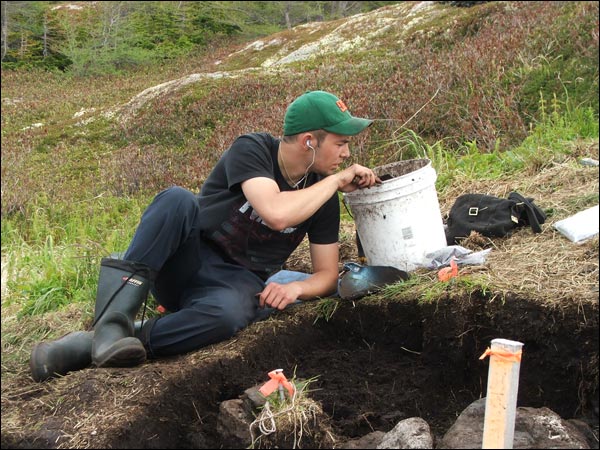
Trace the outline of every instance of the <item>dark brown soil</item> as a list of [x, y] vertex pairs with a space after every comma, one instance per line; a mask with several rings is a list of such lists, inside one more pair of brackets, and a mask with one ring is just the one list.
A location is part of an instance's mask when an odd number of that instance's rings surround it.
[[597, 402], [598, 394], [598, 305], [572, 303], [571, 307], [541, 306], [524, 298], [507, 298], [505, 302], [491, 301], [491, 297], [482, 294], [468, 298], [447, 298], [426, 305], [416, 301], [383, 301], [374, 296], [353, 302], [341, 302], [329, 322], [318, 316], [318, 302], [307, 303], [251, 326], [229, 341], [181, 357], [149, 362], [134, 369], [88, 369], [40, 385], [33, 382], [3, 401], [3, 407], [22, 408], [24, 419], [29, 425], [21, 429], [18, 424], [2, 425], [2, 448], [58, 448], [62, 447], [125, 448], [230, 448], [217, 432], [217, 417], [220, 401], [239, 397], [247, 388], [268, 381], [267, 372], [282, 367], [288, 377], [318, 378], [311, 386], [311, 397], [320, 403], [331, 422], [338, 444], [375, 430], [388, 431], [401, 419], [416, 416], [423, 417], [430, 425], [436, 437], [441, 437], [463, 409], [474, 400], [486, 395], [488, 360], [478, 359], [495, 337], [524, 342], [518, 401], [519, 406], [548, 407], [564, 418], [582, 418], [598, 430]]

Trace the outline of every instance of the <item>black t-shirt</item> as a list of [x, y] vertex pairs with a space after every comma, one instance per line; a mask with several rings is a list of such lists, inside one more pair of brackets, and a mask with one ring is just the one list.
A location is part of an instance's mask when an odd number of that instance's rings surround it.
[[[242, 181], [257, 177], [266, 177], [276, 181], [281, 191], [294, 190], [286, 182], [277, 163], [279, 140], [266, 133], [253, 133], [240, 136], [234, 142], [224, 153], [203, 185], [199, 197], [201, 212], [200, 224], [204, 238], [215, 244], [230, 259], [257, 273], [264, 278], [281, 269], [286, 260], [302, 241], [307, 233], [310, 242], [318, 244], [330, 244], [338, 241], [340, 214], [337, 192], [308, 220], [279, 232], [266, 226], [244, 196], [241, 186]], [[311, 173], [305, 186], [309, 186], [321, 180], [321, 176]]]

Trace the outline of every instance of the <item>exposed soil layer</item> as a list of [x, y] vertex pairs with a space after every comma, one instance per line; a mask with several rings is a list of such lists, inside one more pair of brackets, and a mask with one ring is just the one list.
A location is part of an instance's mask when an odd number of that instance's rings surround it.
[[[583, 418], [598, 432], [598, 304], [589, 303], [558, 307], [542, 306], [523, 298], [508, 298], [502, 302], [483, 296], [466, 298], [446, 298], [435, 303], [423, 304], [416, 301], [392, 302], [370, 297], [354, 302], [341, 302], [329, 322], [320, 317], [314, 303], [303, 304], [247, 328], [231, 340], [181, 357], [149, 362], [134, 369], [93, 369], [81, 371], [41, 385], [31, 384], [3, 403], [24, 410], [30, 425], [25, 428], [2, 426], [2, 448], [102, 447], [107, 448], [229, 448], [217, 431], [217, 418], [220, 401], [239, 397], [248, 388], [268, 380], [267, 371], [282, 367], [288, 377], [308, 379], [319, 376], [312, 384], [310, 397], [319, 402], [331, 420], [332, 431], [338, 443], [378, 430], [388, 431], [403, 418], [419, 416], [429, 423], [436, 438], [440, 438], [466, 406], [476, 399], [486, 395], [489, 360], [478, 360], [493, 338], [513, 339], [524, 343], [518, 399], [518, 406], [548, 407], [564, 418]], [[318, 442], [310, 442], [310, 447], [326, 447]]]

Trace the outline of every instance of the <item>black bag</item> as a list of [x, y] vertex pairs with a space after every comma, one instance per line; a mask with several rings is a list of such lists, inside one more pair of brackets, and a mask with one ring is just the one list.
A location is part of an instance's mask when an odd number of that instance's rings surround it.
[[532, 198], [526, 198], [516, 192], [511, 192], [507, 199], [483, 194], [465, 194], [458, 197], [450, 210], [447, 222], [446, 238], [448, 245], [456, 245], [456, 238], [467, 238], [473, 230], [487, 237], [501, 237], [510, 235], [516, 227], [531, 226], [534, 232], [539, 234], [542, 230], [540, 225], [546, 221], [546, 214], [534, 203]]

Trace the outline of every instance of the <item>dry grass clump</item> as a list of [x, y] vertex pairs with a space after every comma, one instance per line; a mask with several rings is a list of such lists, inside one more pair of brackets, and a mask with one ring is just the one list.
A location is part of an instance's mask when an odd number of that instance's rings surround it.
[[560, 305], [561, 301], [598, 302], [598, 237], [592, 239], [580, 245], [574, 244], [554, 230], [548, 230], [546, 235], [515, 236], [498, 243], [496, 250], [489, 254], [489, 270], [481, 275], [493, 284], [498, 292], [506, 293], [523, 293], [541, 303], [549, 303]]
[[[458, 181], [456, 192], [446, 192], [440, 208], [447, 214], [457, 196], [466, 192], [488, 194], [506, 198], [512, 190], [534, 199], [535, 203], [545, 211], [548, 217], [539, 234], [534, 233], [529, 227], [517, 229], [512, 235], [502, 238], [488, 238], [474, 233], [460, 244], [475, 251], [483, 248], [492, 248], [485, 265], [485, 270], [479, 271], [476, 278], [484, 285], [493, 286], [495, 292], [502, 297], [509, 293], [524, 295], [541, 303], [558, 304], [561, 300], [576, 300], [580, 302], [598, 302], [598, 236], [580, 244], [574, 244], [552, 227], [557, 222], [598, 203], [598, 168], [581, 166], [576, 160], [567, 160], [560, 163], [552, 165], [526, 177], [520, 176], [491, 181], [481, 181], [462, 185]], [[592, 157], [597, 157], [597, 141], [594, 149], [590, 149]]]
[[475, 252], [490, 247], [491, 239], [483, 235], [476, 231], [472, 231], [466, 238], [462, 239], [460, 245], [466, 248]]
[[277, 391], [270, 395], [261, 411], [249, 427], [252, 438], [251, 448], [332, 448], [336, 441], [330, 423], [330, 419], [324, 412], [320, 404], [308, 396], [309, 386], [312, 380], [291, 382], [294, 386], [294, 394], [290, 397], [285, 397], [282, 401]]

